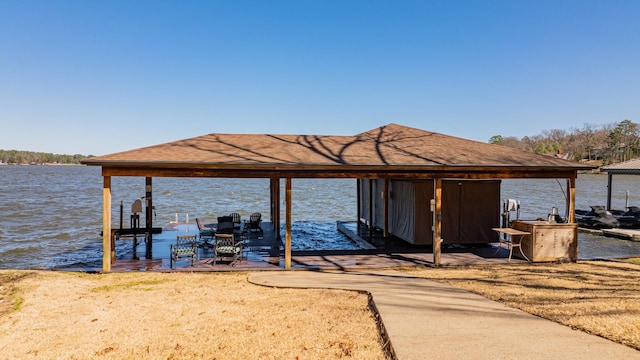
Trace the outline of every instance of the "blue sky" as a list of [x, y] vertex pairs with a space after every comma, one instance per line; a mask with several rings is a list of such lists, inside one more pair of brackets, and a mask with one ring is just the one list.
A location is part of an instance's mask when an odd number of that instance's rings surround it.
[[539, 0], [475, 1], [351, 1], [347, 0], [247, 1], [134, 1], [0, 0], [0, 148], [71, 154], [101, 155], [211, 133], [255, 133], [353, 135], [391, 122], [484, 142], [494, 135], [524, 137], [552, 129], [582, 128], [586, 124], [601, 126], [628, 119], [640, 123], [640, 1]]

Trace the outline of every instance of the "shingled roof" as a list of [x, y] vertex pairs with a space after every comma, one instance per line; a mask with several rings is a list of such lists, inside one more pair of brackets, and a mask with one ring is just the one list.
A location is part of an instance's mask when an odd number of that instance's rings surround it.
[[633, 159], [628, 161], [620, 163], [610, 165], [599, 168], [601, 172], [606, 172], [612, 174], [631, 174], [636, 175], [640, 174], [640, 159]]
[[[522, 171], [575, 171], [592, 167], [563, 159], [526, 152], [511, 148], [479, 142], [408, 127], [392, 123], [354, 136], [246, 134], [210, 134], [83, 160], [83, 164], [101, 166], [105, 169], [121, 169], [113, 175], [124, 174], [122, 168], [211, 170], [226, 171], [250, 171], [252, 176], [260, 176], [257, 172], [265, 172], [262, 176], [273, 176], [274, 172], [297, 171], [299, 176], [305, 171], [310, 176], [327, 177], [331, 176], [350, 177], [354, 172], [443, 171], [495, 171], [507, 168]], [[196, 172], [189, 176], [222, 176], [219, 172], [200, 173]]]

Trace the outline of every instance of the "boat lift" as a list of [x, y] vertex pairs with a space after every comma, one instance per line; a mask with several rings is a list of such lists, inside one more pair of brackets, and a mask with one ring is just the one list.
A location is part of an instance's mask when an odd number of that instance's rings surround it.
[[503, 203], [502, 222], [502, 228], [510, 228], [511, 226], [510, 213], [515, 210], [516, 214], [516, 220], [520, 220], [520, 201], [513, 199], [503, 199]]
[[130, 228], [123, 228], [123, 217], [124, 210], [123, 201], [120, 202], [120, 220], [118, 229], [112, 229], [112, 239], [118, 239], [124, 236], [132, 236], [133, 240], [133, 253], [134, 259], [137, 259], [136, 250], [138, 243], [138, 236], [144, 236], [144, 240], [146, 244], [145, 258], [151, 259], [152, 249], [152, 234], [158, 234], [162, 232], [162, 228], [154, 228], [152, 225], [152, 212], [155, 217], [155, 207], [151, 207], [147, 206], [145, 210], [146, 226], [144, 227], [140, 227], [140, 215], [143, 211], [142, 200], [146, 200], [146, 196], [134, 201], [131, 206], [130, 223]]

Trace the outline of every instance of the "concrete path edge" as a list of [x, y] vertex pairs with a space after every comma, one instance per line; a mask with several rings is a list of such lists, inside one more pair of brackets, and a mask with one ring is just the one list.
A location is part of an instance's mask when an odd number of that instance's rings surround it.
[[273, 272], [251, 272], [247, 278], [250, 283], [263, 286], [293, 288], [314, 288], [352, 290], [367, 293], [374, 305], [386, 334], [390, 342], [391, 355], [398, 359], [542, 359], [548, 360], [583, 359], [640, 359], [640, 352], [629, 347], [552, 322], [463, 290], [444, 285], [430, 280], [411, 276], [396, 270], [348, 271], [322, 271], [293, 270]]

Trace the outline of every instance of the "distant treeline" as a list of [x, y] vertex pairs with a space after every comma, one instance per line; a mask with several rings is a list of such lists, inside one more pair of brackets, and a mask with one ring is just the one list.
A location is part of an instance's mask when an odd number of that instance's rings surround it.
[[620, 122], [599, 126], [586, 124], [580, 129], [560, 130], [562, 129], [546, 130], [541, 134], [530, 137], [526, 136], [520, 139], [516, 137], [504, 137], [500, 135], [495, 135], [489, 139], [489, 143], [502, 145], [540, 154], [553, 154], [577, 161], [595, 160], [604, 165], [620, 162], [640, 157], [640, 126], [630, 120], [624, 120]]
[[11, 150], [0, 150], [0, 161], [5, 164], [79, 164], [80, 160], [94, 156], [90, 155], [87, 156], [78, 154], [74, 155], [68, 155], [47, 153], [27, 151]]

